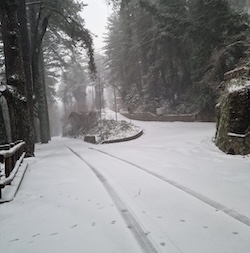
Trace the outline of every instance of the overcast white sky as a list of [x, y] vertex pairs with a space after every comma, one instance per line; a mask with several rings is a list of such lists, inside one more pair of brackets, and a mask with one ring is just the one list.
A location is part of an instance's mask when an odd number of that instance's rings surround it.
[[96, 51], [98, 52], [100, 48], [104, 47], [103, 38], [103, 33], [105, 33], [105, 29], [107, 18], [111, 12], [111, 7], [107, 6], [107, 5], [104, 0], [81, 0], [86, 4], [88, 4], [88, 6], [84, 8], [83, 15], [84, 20], [85, 18], [86, 28], [87, 28], [93, 33], [99, 37], [94, 37], [94, 43]]

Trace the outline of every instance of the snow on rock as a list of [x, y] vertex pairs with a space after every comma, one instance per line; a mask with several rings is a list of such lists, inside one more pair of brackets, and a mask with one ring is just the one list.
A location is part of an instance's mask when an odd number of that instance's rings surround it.
[[230, 86], [228, 88], [228, 92], [231, 93], [242, 90], [243, 89], [250, 86], [250, 82], [249, 80], [239, 79], [232, 79], [230, 82]]
[[250, 94], [250, 81], [243, 78], [234, 78], [227, 82], [226, 85], [227, 89], [221, 94], [219, 104], [216, 108], [217, 118], [217, 128], [215, 144], [223, 151], [229, 154], [238, 154], [243, 155], [250, 154], [250, 138], [249, 134], [250, 120], [250, 104], [249, 100]]
[[99, 125], [90, 130], [87, 135], [89, 136], [94, 135], [97, 143], [107, 142], [117, 140], [121, 140], [129, 138], [134, 136], [138, 134], [142, 131], [140, 127], [134, 125], [123, 120], [122, 121], [108, 120], [102, 120], [99, 124]]

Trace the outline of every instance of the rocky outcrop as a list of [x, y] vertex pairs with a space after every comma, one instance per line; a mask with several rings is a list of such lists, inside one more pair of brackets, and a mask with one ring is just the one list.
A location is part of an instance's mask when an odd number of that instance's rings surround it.
[[[225, 76], [229, 79], [224, 83], [224, 90], [221, 95], [219, 104], [218, 104], [216, 109], [217, 115], [217, 128], [215, 140], [216, 145], [223, 151], [229, 154], [242, 155], [250, 154], [250, 82], [247, 76], [250, 71], [244, 71], [243, 76], [239, 76], [236, 71], [230, 73]], [[228, 78], [231, 75], [232, 79]]]
[[69, 115], [66, 126], [64, 126], [63, 131], [63, 136], [72, 137], [76, 137], [79, 135], [83, 134], [89, 130], [90, 130], [94, 123], [97, 122], [97, 113], [93, 111], [94, 112], [85, 113], [81, 113], [73, 112]]

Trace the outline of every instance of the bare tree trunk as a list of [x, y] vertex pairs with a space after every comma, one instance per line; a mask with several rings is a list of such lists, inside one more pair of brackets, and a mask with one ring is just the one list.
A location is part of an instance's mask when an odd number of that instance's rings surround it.
[[45, 95], [44, 94], [44, 99], [45, 111], [44, 111], [46, 119], [46, 128], [49, 142], [51, 139], [50, 125], [49, 116], [48, 107], [47, 94], [45, 74], [46, 71], [45, 70], [44, 59], [43, 52], [42, 50], [40, 57], [40, 73], [42, 77], [42, 88]]
[[30, 119], [30, 115], [26, 98], [27, 97], [26, 84], [23, 64], [21, 43], [18, 20], [17, 17], [17, 10], [18, 6], [16, 0], [1, 0], [0, 5], [1, 14], [2, 32], [3, 37], [5, 60], [6, 76], [7, 84], [12, 88], [5, 91], [9, 90], [11, 92], [6, 93], [6, 99], [8, 102], [12, 127], [12, 137], [13, 141], [20, 139], [25, 140], [26, 144], [26, 149], [27, 155], [33, 155], [34, 148], [33, 150], [34, 141], [30, 133], [32, 132], [32, 127]]
[[47, 103], [45, 85], [43, 78], [43, 71], [42, 67], [43, 67], [41, 51], [39, 56], [38, 61], [33, 62], [33, 70], [35, 70], [35, 78], [34, 78], [36, 85], [36, 97], [38, 105], [38, 113], [40, 125], [40, 138], [42, 143], [48, 143], [50, 139], [49, 132], [49, 123], [47, 115], [48, 110]]
[[20, 24], [19, 29], [21, 34], [22, 34], [21, 38], [22, 52], [25, 75], [26, 80], [27, 100], [29, 112], [30, 114], [31, 132], [30, 134], [33, 139], [33, 144], [32, 148], [34, 153], [35, 128], [34, 125], [34, 118], [33, 91], [33, 81], [31, 63], [31, 48], [29, 34], [27, 26], [27, 21], [26, 4], [26, 0], [18, 0], [18, 20]]
[[7, 143], [8, 141], [6, 130], [6, 129], [3, 116], [1, 102], [0, 105], [0, 145], [3, 144]]
[[42, 41], [47, 29], [49, 17], [50, 17], [51, 13], [47, 11], [46, 13], [43, 8], [38, 9], [38, 15], [35, 15], [36, 11], [33, 7], [32, 19], [33, 17], [32, 23], [35, 24], [35, 27], [32, 27], [33, 33], [32, 43], [33, 47], [32, 54], [32, 60], [33, 80], [34, 88], [35, 92], [38, 111], [38, 115], [40, 124], [40, 138], [42, 143], [48, 143], [50, 139], [49, 128], [49, 123], [47, 102], [45, 85], [43, 81], [43, 70], [41, 64], [42, 58], [41, 60], [42, 48]]
[[11, 141], [11, 126], [10, 121], [9, 110], [7, 102], [4, 96], [1, 96], [0, 98], [0, 102], [2, 109], [2, 113], [5, 127], [7, 136], [7, 140], [9, 140], [6, 142], [10, 143]]

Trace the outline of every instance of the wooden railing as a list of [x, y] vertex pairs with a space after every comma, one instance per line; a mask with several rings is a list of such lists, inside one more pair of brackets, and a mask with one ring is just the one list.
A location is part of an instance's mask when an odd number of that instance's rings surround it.
[[10, 185], [12, 180], [13, 180], [23, 159], [25, 155], [25, 142], [20, 140], [21, 141], [17, 141], [14, 143], [4, 145], [0, 145], [0, 164], [1, 168], [0, 175], [0, 198], [2, 198], [2, 190], [6, 185]]

